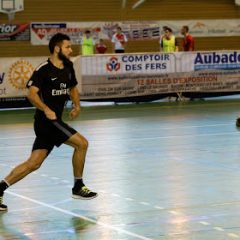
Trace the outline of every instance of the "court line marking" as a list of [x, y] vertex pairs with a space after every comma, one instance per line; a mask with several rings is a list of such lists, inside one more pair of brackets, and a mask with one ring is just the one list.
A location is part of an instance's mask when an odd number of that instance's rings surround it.
[[65, 232], [69, 233], [70, 231], [70, 233], [74, 232], [73, 228], [67, 228], [69, 229], [54, 231], [50, 231], [34, 232], [28, 232], [23, 235], [25, 236], [29, 236], [29, 237], [31, 236], [38, 235], [42, 234], [40, 235], [52, 234], [67, 233]]
[[54, 210], [69, 215], [77, 217], [90, 222], [98, 225], [108, 229], [113, 230], [118, 232], [123, 233], [130, 236], [135, 237], [139, 239], [146, 240], [154, 240], [134, 233], [117, 227], [111, 226], [113, 225], [106, 224], [102, 222], [98, 221], [92, 219], [79, 214], [74, 213], [70, 211], [66, 210], [63, 209], [46, 203], [30, 198], [7, 190], [6, 193], [10, 194], [10, 195], [21, 198], [26, 200], [37, 204]]
[[[128, 141], [141, 141], [146, 140], [163, 139], [181, 138], [198, 137], [215, 136], [231, 135], [231, 136], [235, 135], [239, 135], [239, 133], [234, 131], [235, 132], [227, 132], [217, 133], [213, 133], [207, 134], [209, 133], [203, 134], [197, 134], [181, 135], [163, 136], [148, 137], [142, 138], [127, 138]], [[104, 142], [105, 144], [106, 142], [107, 141], [111, 142], [114, 141], [122, 141], [127, 139], [125, 138], [121, 138], [117, 139], [99, 140], [93, 140], [92, 142], [95, 144]], [[26, 144], [24, 145], [6, 146], [0, 146], [0, 149], [15, 148], [19, 148], [31, 146], [33, 145], [26, 145]]]
[[[224, 126], [234, 126], [234, 122], [233, 124], [229, 124], [229, 123], [227, 124], [217, 124], [201, 125], [184, 126], [172, 127], [167, 127], [157, 128], [160, 130], [175, 130], [180, 129], [197, 128], [213, 127]], [[35, 135], [25, 135], [27, 136], [13, 137], [1, 137], [0, 140], [7, 140], [18, 139], [35, 138]]]
[[220, 133], [214, 133], [198, 134], [180, 135], [162, 136], [149, 137], [141, 138], [126, 138], [112, 139], [104, 140], [91, 141], [94, 143], [102, 142], [106, 143], [106, 141], [122, 141], [127, 139], [129, 141], [139, 141], [146, 140], [163, 139], [181, 138], [196, 137], [214, 136], [231, 135], [231, 136], [235, 135], [239, 135], [239, 133], [237, 132], [224, 132]]

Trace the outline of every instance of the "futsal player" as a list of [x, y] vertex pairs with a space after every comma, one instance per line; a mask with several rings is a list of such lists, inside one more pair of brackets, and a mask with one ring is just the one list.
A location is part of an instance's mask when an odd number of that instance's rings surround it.
[[6, 211], [7, 207], [3, 202], [3, 195], [5, 190], [9, 187], [39, 168], [55, 146], [59, 147], [63, 143], [73, 147], [74, 150], [72, 158], [73, 171], [74, 175], [74, 184], [72, 190], [72, 197], [82, 199], [91, 199], [97, 197], [97, 193], [90, 190], [85, 186], [82, 178], [86, 154], [88, 147], [88, 140], [74, 129], [62, 121], [62, 115], [65, 103], [69, 97], [73, 103], [73, 107], [70, 113], [70, 118], [74, 119], [80, 114], [80, 104], [79, 93], [77, 87], [77, 82], [72, 62], [69, 60], [72, 52], [70, 38], [66, 35], [61, 33], [57, 33], [50, 39], [49, 44], [50, 58], [39, 66], [34, 72], [27, 84], [28, 90], [28, 98], [36, 108], [34, 124], [34, 129], [36, 137], [32, 149], [30, 157], [12, 170], [0, 183], [0, 211]]

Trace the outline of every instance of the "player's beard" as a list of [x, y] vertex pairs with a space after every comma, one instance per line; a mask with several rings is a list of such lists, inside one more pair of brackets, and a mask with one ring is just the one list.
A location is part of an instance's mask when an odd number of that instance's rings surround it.
[[69, 65], [71, 61], [62, 53], [62, 49], [60, 47], [60, 50], [58, 54], [58, 58], [63, 62], [64, 66]]

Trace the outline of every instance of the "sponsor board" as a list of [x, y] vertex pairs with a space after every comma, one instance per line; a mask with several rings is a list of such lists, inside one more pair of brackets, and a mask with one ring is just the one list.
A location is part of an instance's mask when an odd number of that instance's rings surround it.
[[153, 95], [178, 93], [197, 92], [215, 93], [240, 92], [240, 69], [239, 65], [240, 57], [240, 51], [229, 51], [227, 52], [203, 52], [181, 53], [161, 54], [157, 53], [145, 54], [127, 54], [121, 55], [81, 57], [82, 87], [82, 94], [81, 99], [110, 99], [145, 96]]
[[[162, 95], [166, 96], [175, 93], [197, 93], [201, 92], [210, 93], [240, 93], [240, 69], [239, 65], [240, 59], [240, 51], [235, 51], [216, 51], [212, 52], [172, 53], [171, 54], [157, 53], [128, 54], [108, 55], [78, 56], [72, 59], [74, 66], [78, 82], [78, 88], [81, 94], [81, 100], [106, 100], [116, 98], [141, 97], [152, 95]], [[27, 93], [26, 84], [35, 68], [47, 59], [47, 57], [31, 57], [27, 58], [4, 58], [0, 59], [0, 98], [4, 99], [8, 98], [25, 97]], [[62, 94], [69, 94], [65, 91], [64, 86], [60, 92], [53, 92], [57, 95]]]
[[64, 22], [66, 23], [60, 22], [38, 23], [36, 22], [31, 23], [31, 41], [33, 45], [47, 45], [49, 40], [55, 33], [60, 32], [67, 34], [70, 37], [73, 44], [79, 44], [82, 40], [84, 33], [87, 29], [90, 30], [94, 39], [97, 40], [100, 38], [105, 39], [110, 39], [116, 30], [117, 27], [120, 26], [125, 34], [126, 34], [128, 39], [136, 40], [149, 39], [155, 39], [160, 37], [160, 30], [158, 22], [154, 21], [130, 21], [128, 22]]
[[27, 23], [14, 24], [10, 23], [12, 24], [0, 24], [0, 41], [9, 41], [13, 40], [18, 41], [30, 41], [30, 25]]
[[161, 31], [164, 25], [165, 26], [171, 27], [176, 37], [182, 37], [180, 31], [183, 25], [188, 25], [190, 29], [190, 33], [195, 37], [215, 37], [238, 36], [240, 35], [240, 19], [213, 19], [215, 20], [208, 19], [198, 20], [191, 19], [193, 20], [182, 20], [174, 21], [170, 20], [152, 21], [133, 21], [111, 22], [35, 22], [31, 23], [31, 43], [34, 45], [47, 45], [51, 36], [57, 32], [62, 32], [68, 34], [72, 40], [73, 44], [80, 44], [81, 40], [86, 29], [91, 31], [94, 39], [96, 40], [100, 38], [105, 39], [111, 39], [116, 30], [117, 26], [121, 26], [123, 32], [127, 35], [128, 39], [132, 40], [155, 39], [159, 39], [161, 35]]

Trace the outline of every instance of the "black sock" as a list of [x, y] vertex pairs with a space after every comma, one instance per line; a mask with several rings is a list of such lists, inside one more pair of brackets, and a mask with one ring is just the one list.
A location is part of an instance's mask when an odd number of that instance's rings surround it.
[[74, 187], [72, 187], [76, 189], [77, 188], [82, 188], [80, 187], [84, 186], [84, 184], [82, 178], [80, 179], [76, 179], [75, 177], [74, 182]]
[[2, 193], [9, 187], [7, 183], [3, 180], [0, 182], [0, 195]]

